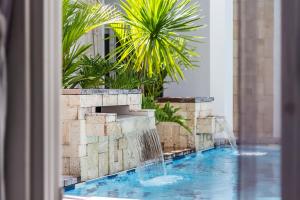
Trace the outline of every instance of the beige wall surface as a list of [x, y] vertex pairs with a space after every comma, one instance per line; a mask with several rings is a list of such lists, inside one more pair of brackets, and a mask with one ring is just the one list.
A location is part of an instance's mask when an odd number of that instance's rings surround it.
[[234, 0], [234, 84], [234, 132], [240, 136], [241, 140], [249, 140], [244, 142], [269, 143], [274, 142], [273, 131], [273, 119], [274, 85], [273, 81], [274, 77], [274, 55], [273, 51], [274, 43], [274, 0], [264, 0], [242, 1]]

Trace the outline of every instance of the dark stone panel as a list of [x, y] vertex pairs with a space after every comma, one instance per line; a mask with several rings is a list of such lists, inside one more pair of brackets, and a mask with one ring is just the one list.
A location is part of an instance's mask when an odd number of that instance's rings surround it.
[[160, 103], [172, 102], [175, 103], [197, 103], [206, 102], [210, 102], [214, 101], [214, 97], [161, 97], [163, 98], [159, 98], [156, 100]]

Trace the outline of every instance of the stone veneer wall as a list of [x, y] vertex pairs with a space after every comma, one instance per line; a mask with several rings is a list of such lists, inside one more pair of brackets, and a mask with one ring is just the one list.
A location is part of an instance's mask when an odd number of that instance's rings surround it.
[[194, 148], [197, 150], [201, 150], [210, 148], [214, 146], [213, 135], [212, 128], [214, 121], [209, 119], [212, 114], [212, 104], [213, 98], [159, 98], [158, 101], [161, 105], [165, 104], [166, 102], [170, 102], [172, 106], [179, 108], [178, 114], [182, 115], [188, 120], [187, 125], [191, 128], [192, 132], [191, 134], [185, 129], [177, 124], [169, 122], [163, 122], [158, 124], [157, 128], [164, 151], [167, 152], [174, 150], [182, 150], [188, 148]]
[[[141, 95], [140, 91], [134, 90], [130, 91], [124, 90], [83, 90], [75, 89], [73, 90], [64, 90], [61, 96], [61, 104], [62, 108], [61, 119], [62, 144], [63, 150], [63, 175], [78, 177], [83, 181], [114, 173], [136, 167], [137, 163], [136, 159], [133, 154], [129, 152], [128, 141], [126, 135], [132, 132], [141, 132], [145, 129], [155, 129], [155, 124], [154, 111], [148, 110], [141, 110]], [[96, 107], [108, 108], [118, 105], [118, 109], [124, 113], [96, 113]], [[118, 114], [124, 116], [119, 119]], [[124, 108], [127, 108], [127, 112], [124, 112]]]
[[[234, 0], [234, 131], [236, 135], [241, 136], [240, 131], [248, 142], [272, 142], [273, 134], [273, 76], [273, 65], [274, 57], [273, 53], [274, 25], [274, 0], [250, 0], [248, 1]], [[243, 130], [239, 130], [240, 126]]]

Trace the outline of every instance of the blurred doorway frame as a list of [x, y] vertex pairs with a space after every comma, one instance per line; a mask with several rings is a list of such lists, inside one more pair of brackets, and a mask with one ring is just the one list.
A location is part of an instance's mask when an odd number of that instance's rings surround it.
[[[59, 200], [61, 196], [59, 185], [59, 169], [60, 163], [59, 154], [59, 108], [60, 78], [61, 55], [61, 0], [28, 0], [18, 1], [14, 0], [13, 7], [10, 41], [8, 59], [8, 109], [5, 154], [5, 171], [7, 199], [12, 200], [22, 199], [27, 200]], [[281, 0], [282, 4], [282, 82], [282, 158], [282, 199], [295, 200], [300, 198], [300, 156], [298, 156], [300, 149], [300, 60], [300, 4], [299, 0]]]
[[4, 160], [5, 172], [6, 200], [57, 200], [61, 199], [61, 193], [59, 185], [60, 164], [59, 137], [59, 105], [61, 62], [62, 14], [62, 0], [9, 0], [12, 6], [11, 19], [8, 29], [7, 56], [8, 100], [5, 139], [5, 162]]
[[282, 62], [281, 73], [282, 80], [281, 84], [282, 90], [282, 122], [281, 120], [282, 128], [282, 135], [281, 139], [282, 149], [282, 158], [281, 162], [282, 168], [281, 170], [282, 174], [282, 196], [284, 200], [296, 200], [300, 198], [300, 175], [299, 171], [300, 167], [300, 158], [299, 154], [300, 150], [300, 22], [300, 0], [281, 0], [282, 26], [281, 25], [282, 34]]

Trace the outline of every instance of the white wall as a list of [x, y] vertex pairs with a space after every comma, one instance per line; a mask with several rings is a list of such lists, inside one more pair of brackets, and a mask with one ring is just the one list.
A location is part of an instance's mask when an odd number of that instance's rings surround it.
[[164, 92], [164, 96], [178, 97], [180, 96], [184, 97], [193, 96], [210, 96], [210, 54], [210, 47], [209, 43], [210, 33], [209, 23], [210, 13], [210, 0], [194, 0], [194, 2], [199, 2], [201, 9], [201, 11], [199, 15], [205, 18], [198, 24], [205, 24], [207, 27], [201, 29], [194, 32], [194, 35], [199, 36], [206, 37], [203, 39], [203, 43], [197, 43], [196, 46], [197, 47], [196, 51], [200, 53], [200, 58], [196, 58], [200, 61], [197, 63], [198, 67], [192, 70], [185, 71], [185, 80], [182, 80], [178, 83], [173, 83], [165, 85], [166, 89]]
[[210, 9], [210, 68], [210, 95], [215, 98], [214, 105], [214, 114], [219, 115], [225, 116], [232, 128], [233, 122], [233, 0], [211, 0], [210, 3], [211, 8]]
[[203, 10], [201, 14], [206, 16], [205, 21], [208, 27], [195, 33], [197, 35], [208, 37], [203, 44], [199, 44], [197, 50], [201, 55], [200, 67], [195, 70], [185, 72], [185, 80], [179, 82], [179, 84], [174, 83], [167, 86], [164, 96], [178, 97], [199, 96], [210, 96], [215, 97], [214, 108], [214, 114], [225, 116], [232, 128], [233, 121], [233, 0], [198, 0]]

